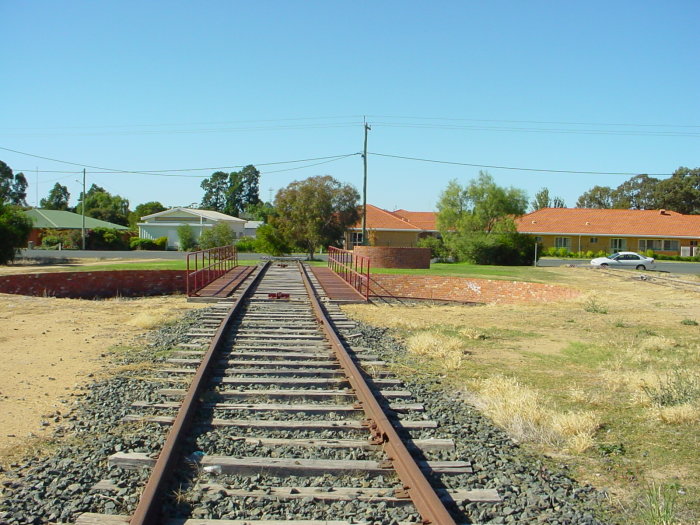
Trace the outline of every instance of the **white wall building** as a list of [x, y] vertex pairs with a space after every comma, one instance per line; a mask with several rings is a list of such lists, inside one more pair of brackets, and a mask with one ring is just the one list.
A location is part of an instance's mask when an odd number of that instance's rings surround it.
[[237, 239], [245, 235], [246, 220], [214, 211], [177, 207], [165, 211], [141, 217], [141, 222], [137, 224], [139, 228], [139, 238], [155, 239], [161, 237], [168, 237], [166, 249], [179, 249], [178, 227], [187, 224], [191, 226], [197, 241], [204, 230], [223, 222], [229, 226]]

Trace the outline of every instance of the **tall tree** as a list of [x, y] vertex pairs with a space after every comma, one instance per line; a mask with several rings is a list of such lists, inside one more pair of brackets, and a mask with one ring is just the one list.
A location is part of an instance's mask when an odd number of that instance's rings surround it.
[[40, 200], [40, 208], [52, 210], [68, 210], [70, 195], [68, 188], [56, 182], [54, 186], [50, 191], [47, 198]]
[[612, 193], [613, 208], [619, 208], [645, 210], [658, 208], [656, 190], [659, 180], [645, 174], [641, 174], [633, 177], [619, 185]]
[[596, 185], [588, 191], [581, 195], [578, 199], [576, 205], [577, 208], [596, 208], [609, 209], [614, 207], [613, 190], [609, 187]]
[[329, 175], [312, 177], [292, 183], [278, 192], [275, 198], [275, 206], [278, 215], [272, 220], [272, 224], [288, 242], [304, 250], [311, 259], [319, 247], [326, 245], [339, 245], [347, 227], [357, 221], [359, 217], [357, 206], [359, 194], [352, 185], [343, 184]]
[[679, 167], [670, 178], [662, 180], [657, 184], [655, 194], [657, 207], [675, 211], [684, 214], [700, 214], [700, 168], [691, 169], [684, 167]]
[[128, 218], [130, 227], [135, 230], [136, 228], [136, 224], [140, 221], [142, 217], [163, 211], [165, 211], [167, 208], [157, 201], [150, 201], [136, 206], [136, 207], [131, 213], [130, 211]]
[[538, 192], [536, 193], [534, 198], [531, 202], [530, 205], [533, 211], [545, 208], [564, 208], [565, 204], [563, 199], [559, 197], [550, 198], [550, 194], [548, 188], [543, 188]]
[[217, 171], [209, 178], [202, 181], [201, 188], [205, 190], [200, 205], [201, 209], [223, 212], [226, 205], [227, 195], [229, 184], [229, 176], [226, 172]]
[[129, 205], [129, 201], [118, 195], [113, 195], [100, 186], [92, 184], [86, 195], [80, 194], [80, 199], [75, 210], [78, 213], [82, 213], [82, 207], [85, 206], [85, 214], [94, 218], [126, 226], [128, 225]]
[[242, 170], [228, 174], [224, 172], [216, 172], [209, 178], [204, 180], [201, 185], [205, 192], [200, 205], [202, 209], [218, 211], [234, 216], [239, 216], [249, 206], [259, 204], [259, 172], [253, 165], [247, 165]]
[[0, 160], [0, 204], [5, 203], [20, 206], [26, 206], [26, 191], [28, 184], [26, 179], [23, 173], [14, 174], [12, 169], [4, 162]]

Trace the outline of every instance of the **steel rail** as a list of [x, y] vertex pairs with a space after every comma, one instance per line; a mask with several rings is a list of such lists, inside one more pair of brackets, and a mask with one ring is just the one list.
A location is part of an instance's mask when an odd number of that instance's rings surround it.
[[209, 376], [214, 357], [223, 341], [223, 336], [232, 320], [240, 311], [244, 301], [254, 286], [262, 277], [270, 265], [269, 260], [260, 270], [255, 278], [250, 282], [223, 319], [212, 340], [196, 372], [175, 419], [134, 512], [130, 520], [130, 525], [151, 525], [158, 522], [160, 509], [159, 505], [164, 487], [177, 461], [182, 441], [190, 427], [203, 390], [206, 386], [206, 381]]
[[298, 262], [315, 315], [331, 345], [367, 417], [369, 429], [373, 436], [375, 443], [381, 445], [403, 485], [404, 489], [421, 516], [425, 525], [455, 525], [456, 523], [404, 444], [378, 402], [358, 367], [352, 359], [337, 335], [316, 296], [305, 266]]

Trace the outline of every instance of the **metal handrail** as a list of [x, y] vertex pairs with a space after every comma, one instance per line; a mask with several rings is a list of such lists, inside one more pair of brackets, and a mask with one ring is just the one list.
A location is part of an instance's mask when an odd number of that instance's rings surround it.
[[328, 247], [328, 267], [354, 288], [368, 300], [370, 293], [370, 258], [355, 254], [351, 251], [339, 249], [334, 247]]
[[189, 252], [186, 257], [187, 265], [186, 287], [187, 297], [196, 296], [197, 292], [238, 265], [238, 257], [237, 248], [231, 245], [192, 252]]

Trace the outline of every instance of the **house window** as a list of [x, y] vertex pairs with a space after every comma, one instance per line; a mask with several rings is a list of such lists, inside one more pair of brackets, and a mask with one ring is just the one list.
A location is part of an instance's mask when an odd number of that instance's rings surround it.
[[597, 244], [598, 242], [598, 238], [596, 237], [591, 237], [589, 241], [590, 244]]
[[571, 245], [571, 239], [568, 237], [556, 237], [555, 240], [555, 247], [558, 248], [563, 248], [570, 249]]
[[351, 232], [351, 242], [352, 246], [355, 246], [362, 245], [363, 237], [363, 236], [362, 232]]
[[659, 239], [639, 239], [639, 251], [653, 250], [656, 251], [662, 250], [662, 241]]
[[678, 240], [664, 240], [663, 243], [663, 250], [666, 251], [680, 251], [680, 245]]
[[612, 238], [611, 241], [611, 250], [615, 252], [622, 251], [626, 250], [626, 239], [622, 238]]

